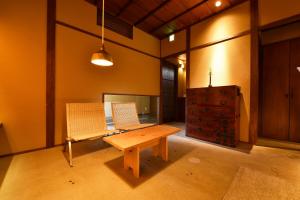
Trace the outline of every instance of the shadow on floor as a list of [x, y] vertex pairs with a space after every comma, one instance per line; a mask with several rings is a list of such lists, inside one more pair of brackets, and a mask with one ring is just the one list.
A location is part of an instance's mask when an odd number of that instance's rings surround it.
[[[76, 142], [72, 142], [72, 151], [73, 159], [82, 156], [104, 149], [111, 147], [110, 145], [106, 143], [101, 139], [97, 139], [93, 140], [87, 140]], [[65, 152], [64, 153], [62, 149], [62, 152], [67, 160], [65, 161], [69, 163], [69, 151], [67, 147]]]
[[7, 172], [12, 161], [13, 157], [14, 156], [8, 156], [0, 158], [0, 189], [1, 187], [3, 182], [5, 178]]
[[123, 167], [123, 156], [109, 161], [104, 164], [121, 178], [129, 185], [133, 188], [137, 187], [162, 171], [166, 168], [171, 165], [185, 155], [192, 151], [196, 147], [192, 146], [186, 147], [179, 143], [183, 142], [173, 141], [175, 140], [169, 140], [169, 161], [165, 162], [161, 158], [157, 157], [153, 157], [151, 149], [146, 149], [140, 153], [140, 178], [135, 178], [131, 170], [125, 170]]

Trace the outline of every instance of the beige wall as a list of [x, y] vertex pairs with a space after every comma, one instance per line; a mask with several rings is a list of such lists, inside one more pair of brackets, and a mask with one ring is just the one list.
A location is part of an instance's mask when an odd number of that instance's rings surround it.
[[246, 2], [229, 10], [222, 14], [214, 17], [210, 19], [197, 24], [191, 28], [191, 48], [197, 46], [224, 39], [235, 35], [242, 32], [249, 30], [250, 26], [250, 16], [249, 12], [250, 8], [250, 3]]
[[240, 38], [222, 43], [198, 50], [192, 51], [191, 54], [190, 85], [191, 88], [206, 87], [208, 86], [209, 80], [208, 73], [209, 75], [209, 67], [212, 66], [212, 84], [213, 86], [236, 85], [240, 86], [242, 95], [240, 111], [241, 115], [240, 123], [240, 140], [247, 142], [249, 137], [249, 120], [250, 98], [250, 36], [245, 36]]
[[259, 15], [260, 25], [264, 25], [286, 18], [290, 17], [294, 15], [300, 14], [300, 1], [298, 0], [259, 0]]
[[46, 35], [46, 0], [24, 0], [4, 1], [0, 1], [0, 121], [2, 121], [4, 126], [0, 130], [0, 155], [43, 147], [45, 146], [45, 93]]
[[[209, 82], [209, 69], [211, 66], [213, 72], [212, 81], [212, 86], [236, 85], [240, 86], [242, 95], [241, 106], [241, 117], [240, 121], [241, 125], [240, 134], [240, 140], [243, 141], [248, 142], [249, 138], [249, 121], [250, 99], [250, 35], [241, 37], [204, 48], [191, 51], [190, 78], [190, 88], [207, 87]], [[192, 47], [222, 39], [225, 37], [232, 36], [244, 31], [249, 30], [250, 26], [250, 13], [249, 2], [246, 2], [215, 17], [198, 24], [191, 28], [191, 35], [192, 33], [191, 44]]]
[[[113, 56], [114, 62], [114, 66], [110, 68], [106, 68], [96, 67], [90, 63], [91, 54], [99, 49], [100, 40], [94, 37], [57, 24], [56, 39], [56, 127], [55, 144], [61, 144], [66, 136], [65, 111], [65, 102], [74, 102], [101, 101], [102, 93], [122, 93], [152, 95], [159, 95], [160, 85], [160, 60], [117, 45], [109, 42], [105, 43], [106, 50]], [[65, 22], [85, 30], [96, 33], [99, 28], [95, 26], [96, 20], [96, 8], [84, 1], [80, 0], [74, 0], [74, 6], [69, 7], [69, 0], [59, 0], [57, 9], [58, 11], [57, 16], [58, 20]], [[157, 55], [159, 51], [159, 41], [141, 31], [135, 29], [133, 41], [124, 37], [108, 31], [106, 31], [106, 36], [116, 41], [149, 53]]]
[[175, 33], [175, 40], [171, 42], [169, 42], [169, 38], [164, 38], [166, 39], [161, 40], [161, 56], [163, 57], [174, 54], [179, 52], [187, 50], [186, 49], [186, 30], [184, 30], [177, 33]]

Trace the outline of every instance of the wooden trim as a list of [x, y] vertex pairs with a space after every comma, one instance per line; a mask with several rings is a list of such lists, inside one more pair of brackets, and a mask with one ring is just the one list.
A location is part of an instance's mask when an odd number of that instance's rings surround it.
[[300, 22], [300, 14], [299, 14], [297, 15], [296, 15], [286, 18], [273, 22], [270, 23], [259, 27], [259, 28], [261, 31], [265, 31], [269, 30], [274, 29], [285, 26], [295, 23]]
[[[61, 21], [56, 20], [56, 24], [58, 24], [62, 26], [66, 27], [79, 32], [101, 39], [101, 36], [100, 36], [96, 34], [82, 29], [66, 23]], [[108, 42], [110, 42], [119, 46], [124, 47], [128, 49], [132, 50], [145, 55], [158, 59], [160, 59], [159, 57], [152, 55], [148, 53], [131, 47], [120, 43], [107, 38], [103, 39]]]
[[191, 31], [191, 27], [188, 27], [186, 31], [186, 87], [187, 89], [190, 88], [190, 52], [191, 50], [190, 45], [191, 47], [190, 43]]
[[[0, 158], [11, 156], [13, 156], [23, 154], [32, 152], [41, 150], [48, 149], [45, 147], [40, 147], [42, 148], [38, 148], [27, 150], [14, 153], [11, 153], [0, 155]], [[51, 148], [50, 146], [49, 148]]]
[[244, 3], [248, 1], [252, 1], [250, 0], [244, 0], [232, 6], [226, 8], [220, 11], [208, 16], [204, 18], [200, 19], [197, 21], [189, 25], [183, 27], [173, 32], [172, 32], [168, 35], [164, 37], [161, 38], [161, 40], [166, 38], [171, 34], [174, 34], [179, 32], [183, 30], [189, 28], [187, 27], [191, 27], [195, 25], [211, 18], [223, 13], [231, 9]]
[[163, 122], [163, 100], [164, 102], [163, 93], [163, 74], [162, 76], [163, 68], [163, 59], [160, 59], [160, 99], [159, 104], [160, 102], [159, 107], [160, 112], [159, 115], [159, 124], [162, 124]]
[[[130, 39], [133, 39], [133, 25], [130, 24], [110, 14], [106, 12], [105, 13], [105, 28], [110, 30], [121, 35], [126, 37]], [[103, 26], [102, 25], [102, 16], [101, 9], [99, 8], [97, 8], [97, 25]]]
[[[49, 147], [43, 147], [31, 149], [17, 152], [13, 153], [9, 153], [1, 155], [0, 154], [0, 158], [11, 156], [19, 155], [22, 154], [29, 153], [33, 152], [47, 149], [52, 148], [59, 147], [57, 146], [62, 146], [65, 144], [63, 143], [59, 144], [57, 144], [53, 146], [48, 148]], [[81, 142], [82, 140], [80, 141], [75, 141], [77, 142]], [[76, 142], [71, 142], [74, 143]]]
[[164, 2], [163, 0], [161, 4], [160, 4], [155, 8], [149, 12], [145, 16], [141, 18], [133, 24], [135, 25], [133, 26], [137, 26], [143, 22], [149, 17], [151, 16], [164, 6], [171, 1], [169, 0], [165, 0]]
[[184, 50], [182, 51], [168, 55], [164, 57], [161, 58], [166, 59], [179, 56], [180, 55], [186, 53], [186, 50]]
[[233, 36], [230, 36], [226, 38], [211, 42], [197, 46], [190, 48], [190, 51], [192, 51], [204, 48], [215, 45], [221, 43], [231, 40], [241, 37], [246, 36], [244, 35], [249, 35], [251, 31], [249, 30], [245, 31], [244, 31]]
[[47, 3], [47, 36], [46, 71], [46, 148], [53, 147], [55, 143], [55, 37], [56, 27], [55, 23], [56, 19], [56, 0], [48, 0]]
[[[191, 50], [190, 45], [191, 31], [191, 27], [188, 27], [186, 30], [186, 90], [190, 88], [190, 62], [191, 58], [190, 53]], [[188, 116], [187, 118], [188, 112], [187, 106], [188, 108], [187, 102], [187, 98], [185, 98], [185, 130], [187, 131], [187, 122]], [[185, 133], [187, 134], [187, 132]], [[187, 91], [186, 92], [187, 94]]]
[[258, 0], [252, 0], [250, 1], [251, 17], [251, 56], [250, 89], [250, 114], [249, 137], [249, 142], [252, 144], [256, 144], [258, 132], [258, 128], [259, 122], [258, 123], [259, 115], [259, 23]]
[[200, 2], [189, 8], [175, 16], [170, 19], [162, 24], [154, 28], [149, 32], [152, 33], [153, 33], [163, 27], [171, 22], [187, 13], [200, 6], [207, 2], [208, 2], [208, 0], [204, 0]]

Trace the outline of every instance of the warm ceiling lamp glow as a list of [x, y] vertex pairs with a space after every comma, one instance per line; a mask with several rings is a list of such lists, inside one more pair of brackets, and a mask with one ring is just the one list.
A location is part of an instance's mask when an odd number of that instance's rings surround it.
[[99, 52], [93, 53], [91, 60], [91, 63], [99, 66], [111, 66], [113, 65], [113, 61], [111, 55], [108, 53], [103, 49], [102, 48]]
[[101, 42], [101, 47], [100, 51], [97, 52], [92, 54], [91, 63], [98, 66], [111, 66], [113, 65], [113, 61], [112, 57], [109, 53], [105, 51], [104, 46], [104, 0], [102, 0], [102, 33], [101, 38], [102, 44]]
[[216, 7], [220, 7], [222, 4], [222, 2], [220, 1], [216, 1], [215, 4]]
[[178, 63], [180, 67], [180, 69], [184, 69], [184, 62], [182, 60], [178, 60]]
[[169, 37], [169, 42], [171, 42], [175, 40], [175, 35], [173, 34], [172, 33]]

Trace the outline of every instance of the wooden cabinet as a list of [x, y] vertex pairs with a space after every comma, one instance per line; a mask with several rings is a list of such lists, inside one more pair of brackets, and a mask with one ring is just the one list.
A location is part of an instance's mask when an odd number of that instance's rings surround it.
[[196, 138], [229, 146], [237, 146], [239, 139], [239, 132], [240, 110], [240, 90], [238, 86], [224, 86], [220, 87], [215, 87], [199, 88], [187, 89], [187, 117], [186, 121], [187, 125], [187, 136]]

